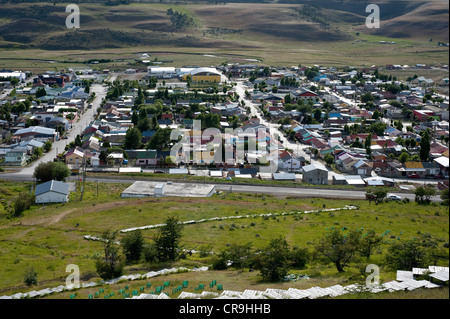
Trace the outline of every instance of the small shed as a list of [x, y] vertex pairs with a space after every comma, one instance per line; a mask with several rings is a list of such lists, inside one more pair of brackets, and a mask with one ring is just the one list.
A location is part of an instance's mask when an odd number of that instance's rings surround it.
[[154, 192], [154, 196], [158, 197], [159, 196], [163, 196], [164, 194], [164, 185], [163, 183], [159, 183], [155, 185]]
[[47, 182], [37, 185], [35, 191], [35, 203], [39, 204], [40, 203], [63, 203], [68, 202], [69, 198], [69, 184], [60, 181], [52, 180]]

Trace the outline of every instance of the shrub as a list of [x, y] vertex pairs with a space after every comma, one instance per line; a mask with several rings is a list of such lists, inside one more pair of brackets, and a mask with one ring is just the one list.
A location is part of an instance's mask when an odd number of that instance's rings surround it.
[[27, 193], [23, 193], [25, 194], [22, 194], [16, 198], [15, 199], [13, 203], [13, 208], [12, 215], [13, 217], [17, 217], [21, 216], [23, 212], [31, 207], [35, 200], [35, 196]]
[[145, 261], [149, 263], [151, 263], [157, 261], [157, 254], [156, 247], [152, 244], [148, 243], [144, 243], [142, 249], [142, 256]]
[[125, 235], [121, 242], [122, 249], [128, 263], [138, 262], [141, 257], [143, 250], [144, 243], [144, 239], [140, 230], [136, 230]]
[[302, 248], [295, 246], [292, 250], [290, 254], [290, 259], [292, 262], [292, 266], [301, 269], [305, 268], [305, 267], [311, 256], [309, 250], [306, 248]]
[[30, 268], [28, 268], [24, 276], [24, 283], [28, 286], [36, 285], [38, 284], [37, 277], [37, 271], [36, 273], [32, 267]]

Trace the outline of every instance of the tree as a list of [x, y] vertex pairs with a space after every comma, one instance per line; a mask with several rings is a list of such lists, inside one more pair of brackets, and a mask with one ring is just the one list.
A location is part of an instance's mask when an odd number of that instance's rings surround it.
[[421, 138], [420, 145], [420, 159], [423, 161], [427, 161], [429, 156], [431, 140], [430, 137], [429, 129], [427, 129], [423, 134]]
[[368, 158], [371, 158], [372, 154], [372, 150], [371, 146], [372, 142], [372, 134], [369, 134], [365, 140], [364, 145], [366, 152], [368, 156]]
[[358, 148], [363, 148], [363, 144], [360, 142], [359, 137], [356, 137], [355, 141], [349, 146], [353, 147]]
[[43, 147], [43, 148], [45, 152], [49, 152], [50, 151], [52, 146], [52, 142], [50, 141], [46, 141]]
[[334, 161], [334, 157], [332, 155], [328, 154], [326, 155], [325, 155], [324, 159], [327, 165], [331, 165]]
[[31, 194], [25, 193], [23, 193], [16, 197], [13, 203], [13, 210], [11, 213], [13, 217], [20, 217], [24, 211], [30, 208], [31, 206], [35, 201], [35, 196]]
[[402, 152], [400, 156], [399, 155], [398, 160], [402, 163], [403, 163], [407, 162], [409, 158], [409, 154], [406, 152]]
[[442, 205], [447, 205], [448, 207], [449, 203], [449, 188], [445, 188], [447, 189], [444, 189], [441, 193], [440, 197], [442, 201]]
[[427, 186], [420, 186], [418, 187], [417, 187], [414, 193], [415, 193], [415, 201], [420, 204], [426, 203], [430, 203], [431, 201], [431, 197], [435, 196], [436, 195], [436, 191], [433, 187]]
[[290, 266], [292, 263], [290, 259], [290, 251], [289, 246], [286, 240], [282, 238], [274, 239], [258, 254], [255, 254], [253, 261], [254, 268], [260, 271], [262, 276], [264, 280], [273, 282], [282, 280], [287, 274]]
[[313, 112], [314, 118], [315, 120], [319, 122], [321, 119], [322, 113], [320, 109], [318, 107], [316, 110], [315, 108], [314, 114]]
[[362, 103], [373, 102], [375, 98], [374, 97], [370, 92], [368, 92], [362, 95], [361, 96], [361, 101]]
[[307, 248], [303, 248], [296, 246], [294, 246], [290, 253], [290, 257], [289, 258], [293, 264], [290, 266], [301, 269], [305, 268], [307, 263], [310, 259], [311, 255], [308, 249]]
[[134, 127], [128, 129], [126, 134], [125, 137], [124, 145], [124, 149], [135, 149], [139, 148], [142, 139], [142, 135], [141, 131], [138, 128]]
[[374, 230], [369, 230], [366, 234], [362, 235], [362, 237], [360, 247], [360, 254], [368, 259], [369, 259], [374, 249], [375, 248], [381, 245], [382, 241], [382, 237], [381, 236], [376, 234]]
[[170, 140], [171, 128], [168, 127], [163, 129], [159, 128], [158, 128], [156, 132], [146, 146], [147, 149], [163, 149], [167, 145]]
[[315, 246], [315, 250], [319, 256], [325, 260], [334, 264], [339, 272], [343, 272], [345, 267], [357, 254], [360, 246], [360, 233], [357, 231], [349, 231], [346, 235], [342, 229], [333, 228], [325, 237], [321, 238]]
[[142, 91], [141, 87], [138, 88], [138, 93], [136, 98], [134, 102], [134, 109], [138, 109], [140, 105], [144, 104], [145, 100], [145, 96], [143, 92]]
[[136, 126], [139, 120], [138, 112], [135, 109], [132, 114], [132, 118], [131, 119], [132, 123]]
[[34, 171], [33, 177], [37, 179], [38, 182], [43, 183], [52, 180], [64, 181], [68, 177], [70, 176], [70, 170], [64, 163], [60, 162], [47, 162], [45, 163], [43, 162], [38, 164]]
[[104, 247], [103, 251], [104, 253], [103, 257], [97, 258], [96, 263], [96, 269], [98, 274], [102, 279], [106, 280], [118, 277], [122, 275], [124, 266], [123, 259], [119, 253], [119, 247], [116, 243], [117, 231], [112, 232], [109, 229], [102, 234], [101, 239], [104, 243]]
[[42, 97], [47, 95], [47, 93], [45, 89], [46, 88], [38, 88], [35, 95], [36, 95], [36, 98]]
[[159, 228], [159, 232], [154, 239], [154, 241], [157, 253], [157, 257], [159, 261], [177, 260], [178, 256], [179, 244], [182, 234], [183, 225], [178, 222], [178, 219], [175, 217], [169, 217], [166, 221], [164, 226]]
[[379, 189], [374, 192], [375, 199], [375, 203], [378, 204], [382, 202], [384, 202], [383, 201], [387, 195], [387, 191], [382, 189]]
[[139, 261], [142, 255], [145, 242], [140, 229], [135, 231], [131, 232], [124, 236], [124, 237], [121, 241], [121, 245], [127, 262], [131, 263]]
[[415, 238], [412, 239], [395, 243], [390, 246], [385, 257], [385, 262], [388, 267], [395, 270], [404, 269], [411, 269], [417, 267], [424, 267], [428, 266], [427, 249], [419, 239]]
[[250, 263], [251, 255], [251, 243], [247, 243], [245, 244], [233, 244], [228, 247], [222, 253], [221, 257], [226, 257], [226, 261], [231, 263], [231, 266], [238, 269], [241, 269], [245, 267]]

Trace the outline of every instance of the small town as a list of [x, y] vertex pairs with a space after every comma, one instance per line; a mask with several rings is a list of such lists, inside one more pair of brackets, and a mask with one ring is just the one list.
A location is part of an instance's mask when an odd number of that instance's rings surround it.
[[[138, 173], [198, 176], [224, 179], [239, 183], [243, 179], [286, 181], [308, 185], [348, 185], [356, 187], [377, 186], [408, 189], [418, 183], [433, 185], [438, 191], [448, 188], [449, 162], [449, 97], [442, 93], [448, 84], [448, 77], [435, 82], [422, 76], [403, 81], [386, 74], [393, 69], [427, 70], [427, 65], [404, 66], [398, 65], [372, 66], [364, 69], [347, 67], [342, 70], [317, 66], [270, 67], [253, 64], [220, 65], [213, 67], [168, 67], [151, 63], [146, 69], [129, 69], [115, 72], [99, 68], [77, 68], [39, 74], [13, 70], [1, 70], [0, 161], [1, 174], [15, 173], [22, 168], [35, 166], [44, 159], [66, 163], [73, 176], [85, 173]], [[170, 137], [173, 131], [186, 135], [190, 158], [174, 159], [170, 152], [175, 142]], [[265, 154], [274, 146], [277, 153], [277, 167], [272, 173], [263, 173]], [[234, 153], [234, 161], [224, 161], [213, 154], [221, 147], [222, 142], [229, 142]], [[192, 129], [196, 120], [201, 122], [201, 130], [212, 128], [221, 130], [220, 142]], [[245, 133], [247, 129], [262, 130], [266, 133], [249, 139]], [[244, 157], [238, 160], [236, 155], [239, 143], [244, 147]], [[258, 144], [258, 149], [248, 147], [252, 142]], [[448, 69], [448, 64], [434, 67]], [[233, 133], [225, 135], [227, 129]], [[195, 139], [202, 142], [194, 144]]]
[[[265, 316], [269, 318], [320, 311], [321, 316], [352, 312], [366, 300], [449, 300], [449, 278], [449, 2], [440, 0], [379, 0], [374, 3], [349, 0], [183, 0], [13, 0], [0, 0], [0, 301], [19, 300], [65, 300], [71, 304], [84, 300], [103, 316], [114, 307], [94, 305], [104, 299], [131, 303], [131, 312], [153, 315], [224, 318]], [[424, 302], [408, 308], [396, 302], [396, 307], [376, 307], [378, 316], [404, 316], [427, 306]], [[318, 307], [311, 299], [334, 302], [330, 307]], [[81, 317], [94, 314], [83, 305]], [[356, 306], [337, 300], [358, 300]], [[136, 299], [146, 299], [138, 307]]]

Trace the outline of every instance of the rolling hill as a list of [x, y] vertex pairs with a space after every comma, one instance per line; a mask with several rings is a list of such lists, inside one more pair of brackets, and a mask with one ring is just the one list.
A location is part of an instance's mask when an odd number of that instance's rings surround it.
[[[443, 64], [442, 57], [448, 58], [448, 48], [437, 48], [437, 42], [448, 42], [448, 2], [441, 0], [380, 0], [371, 2], [379, 5], [381, 16], [381, 29], [368, 29], [365, 25], [367, 3], [355, 0], [286, 0], [270, 1], [258, 0], [214, 1], [210, 0], [196, 1], [187, 1], [181, 4], [168, 0], [117, 1], [109, 0], [79, 1], [81, 29], [66, 29], [65, 22], [69, 14], [64, 11], [69, 1], [46, 2], [29, 0], [13, 1], [0, 0], [0, 49], [23, 49], [63, 51], [138, 48], [173, 48], [188, 51], [196, 50], [200, 53], [209, 52], [247, 52], [249, 56], [278, 61], [293, 61], [296, 56], [312, 60], [348, 63], [352, 55], [360, 57], [359, 63], [378, 63], [372, 59], [376, 56], [393, 56], [394, 60], [405, 52], [437, 52], [437, 56], [427, 53], [424, 58]], [[405, 45], [394, 49], [379, 48], [374, 45], [383, 39], [401, 42]], [[411, 63], [413, 56], [408, 56], [397, 63]], [[364, 40], [367, 44], [354, 45], [356, 40]], [[183, 25], [184, 20], [193, 22]], [[168, 15], [170, 8], [174, 14]], [[430, 43], [430, 38], [436, 42]]]
[[[289, 1], [281, 0], [277, 3], [262, 4], [250, 3], [230, 3], [217, 5], [205, 4], [195, 4], [183, 6], [173, 4], [137, 4], [114, 6], [109, 6], [98, 4], [80, 4], [81, 16], [81, 26], [76, 35], [65, 27], [65, 4], [41, 3], [22, 4], [18, 2], [3, 4], [0, 13], [0, 21], [7, 21], [0, 24], [0, 36], [3, 41], [3, 48], [16, 43], [25, 44], [31, 48], [62, 49], [116, 47], [135, 45], [169, 44], [195, 46], [204, 46], [217, 45], [217, 38], [238, 43], [242, 37], [263, 43], [268, 40], [281, 43], [288, 41], [300, 43], [309, 42], [325, 42], [348, 41], [355, 37], [353, 31], [399, 38], [434, 38], [441, 41], [448, 41], [448, 2], [438, 0], [418, 1], [378, 1], [381, 13], [382, 27], [378, 29], [365, 29], [365, 3], [358, 1], [307, 1], [303, 0]], [[166, 12], [171, 7], [192, 17], [196, 23], [193, 27], [181, 30], [175, 28]]]

